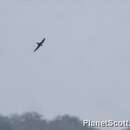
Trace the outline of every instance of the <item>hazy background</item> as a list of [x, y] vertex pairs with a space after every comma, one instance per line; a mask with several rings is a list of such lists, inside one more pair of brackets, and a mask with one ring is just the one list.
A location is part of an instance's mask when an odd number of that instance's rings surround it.
[[[129, 119], [130, 116], [129, 111], [130, 104], [129, 100], [130, 80], [130, 1], [128, 0], [49, 0], [0, 0], [0, 79], [0, 113], [6, 114], [17, 113], [21, 113], [27, 111], [38, 111], [48, 118], [52, 118], [60, 114], [68, 114], [77, 116], [83, 119], [102, 120], [110, 119], [117, 120]], [[42, 40], [45, 35], [46, 38], [45, 47], [41, 47], [35, 54], [33, 51], [36, 46], [36, 42]]]

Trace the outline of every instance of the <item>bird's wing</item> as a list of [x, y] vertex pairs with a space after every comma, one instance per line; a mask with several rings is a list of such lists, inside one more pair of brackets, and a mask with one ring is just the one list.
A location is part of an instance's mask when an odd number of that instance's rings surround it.
[[40, 46], [37, 46], [35, 50], [33, 51], [35, 52]]
[[45, 40], [45, 37], [41, 42], [42, 44]]

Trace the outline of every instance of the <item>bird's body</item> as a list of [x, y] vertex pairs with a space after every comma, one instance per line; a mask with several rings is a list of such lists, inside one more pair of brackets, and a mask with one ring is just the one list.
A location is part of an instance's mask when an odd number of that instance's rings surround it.
[[34, 51], [34, 52], [38, 50], [40, 47], [40, 45], [41, 47], [46, 39], [44, 38], [41, 42], [37, 42], [37, 46], [35, 50]]

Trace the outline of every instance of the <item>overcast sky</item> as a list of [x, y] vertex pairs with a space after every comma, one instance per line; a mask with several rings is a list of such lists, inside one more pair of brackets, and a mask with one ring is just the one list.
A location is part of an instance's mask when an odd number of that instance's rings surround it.
[[[50, 118], [60, 114], [68, 114], [77, 116], [83, 119], [101, 120], [110, 119], [117, 120], [130, 119], [130, 115], [129, 111], [130, 105], [129, 97], [130, 85], [130, 10], [130, 0], [16, 0], [0, 0], [0, 79], [0, 113], [4, 114], [19, 113], [27, 111], [37, 111], [43, 114], [45, 117]], [[36, 46], [36, 42], [40, 41], [46, 36], [45, 46], [41, 47], [35, 54], [33, 51]]]

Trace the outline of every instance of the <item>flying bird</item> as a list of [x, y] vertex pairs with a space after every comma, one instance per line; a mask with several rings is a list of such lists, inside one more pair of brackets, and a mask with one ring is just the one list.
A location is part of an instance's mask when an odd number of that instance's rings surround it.
[[37, 42], [37, 46], [35, 50], [34, 51], [34, 52], [38, 50], [42, 45], [43, 47], [43, 44], [46, 39], [44, 38], [41, 42]]

